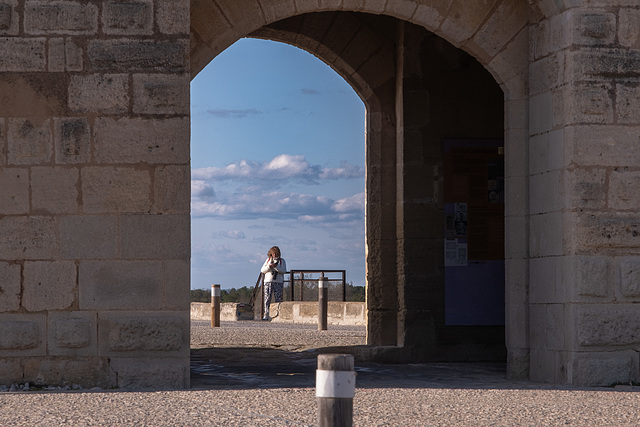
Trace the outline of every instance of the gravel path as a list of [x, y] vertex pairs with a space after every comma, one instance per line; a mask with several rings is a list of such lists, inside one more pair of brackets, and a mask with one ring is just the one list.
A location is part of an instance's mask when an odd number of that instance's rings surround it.
[[[360, 328], [333, 328], [320, 332], [309, 326], [278, 325], [258, 322], [222, 326], [213, 330], [203, 322], [193, 324], [192, 343], [194, 354], [242, 354], [244, 360], [230, 363], [220, 375], [243, 377], [235, 383], [182, 391], [116, 391], [88, 390], [60, 392], [0, 392], [0, 425], [56, 426], [61, 425], [86, 426], [118, 425], [137, 426], [313, 426], [316, 421], [315, 389], [304, 376], [313, 368], [314, 345], [360, 345], [364, 339], [364, 330]], [[502, 370], [496, 365], [457, 365], [453, 364], [387, 365], [364, 364], [356, 367], [358, 374], [356, 394], [354, 400], [354, 426], [640, 426], [640, 389], [636, 387], [594, 388], [554, 387], [526, 382], [516, 382], [505, 379]], [[275, 383], [272, 376], [267, 383], [237, 374], [248, 367], [260, 373], [268, 363], [264, 355], [279, 354], [284, 362], [275, 372], [290, 366], [304, 375], [288, 376], [297, 379], [297, 386], [287, 386], [287, 373], [281, 383]], [[205, 350], [207, 344], [216, 344], [217, 349]]]

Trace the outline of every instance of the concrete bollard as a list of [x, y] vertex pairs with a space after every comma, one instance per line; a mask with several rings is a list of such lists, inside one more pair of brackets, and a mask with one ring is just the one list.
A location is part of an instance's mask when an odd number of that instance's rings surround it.
[[211, 327], [220, 327], [220, 309], [221, 311], [220, 302], [221, 298], [220, 285], [218, 284], [213, 284], [211, 292]]
[[351, 427], [353, 423], [353, 399], [355, 392], [355, 382], [354, 359], [352, 355], [344, 354], [324, 354], [318, 356], [316, 376], [316, 395], [318, 402], [318, 427]]
[[318, 330], [327, 330], [328, 304], [328, 280], [323, 274], [319, 279], [318, 287], [319, 293], [318, 304], [319, 302], [318, 311]]

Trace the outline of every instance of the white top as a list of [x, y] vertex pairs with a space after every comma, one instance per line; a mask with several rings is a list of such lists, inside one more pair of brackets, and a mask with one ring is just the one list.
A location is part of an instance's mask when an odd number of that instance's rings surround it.
[[[284, 283], [284, 274], [287, 272], [285, 259], [279, 258], [278, 263], [271, 267], [272, 260], [269, 258], [267, 258], [262, 267], [261, 272], [265, 274], [264, 282], [271, 282]], [[274, 279], [272, 271], [276, 273]]]

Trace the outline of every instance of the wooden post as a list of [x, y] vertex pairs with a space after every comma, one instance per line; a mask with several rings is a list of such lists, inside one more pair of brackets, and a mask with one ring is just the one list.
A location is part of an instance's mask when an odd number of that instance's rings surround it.
[[323, 273], [319, 279], [318, 287], [319, 293], [318, 304], [318, 330], [327, 330], [328, 304], [328, 285], [327, 279]]
[[353, 423], [353, 399], [355, 392], [355, 383], [354, 360], [353, 355], [343, 354], [320, 354], [317, 360], [316, 383], [316, 395], [318, 402], [318, 427], [351, 427]]
[[213, 284], [211, 294], [211, 327], [220, 327], [220, 295], [221, 297], [220, 288], [220, 284]]

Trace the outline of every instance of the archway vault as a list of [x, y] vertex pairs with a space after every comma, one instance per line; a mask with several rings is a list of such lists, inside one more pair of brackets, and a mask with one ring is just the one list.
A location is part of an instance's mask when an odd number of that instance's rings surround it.
[[[522, 267], [527, 255], [527, 179], [526, 172], [528, 59], [528, 21], [532, 15], [544, 13], [537, 6], [532, 10], [531, 0], [471, 2], [461, 0], [435, 1], [315, 0], [191, 0], [191, 70], [192, 78], [218, 54], [241, 37], [264, 38], [287, 43], [308, 51], [329, 65], [349, 83], [364, 101], [367, 108], [367, 266], [369, 322], [368, 343], [376, 345], [408, 345], [406, 330], [410, 323], [398, 284], [405, 276], [401, 271], [381, 272], [382, 257], [391, 254], [402, 264], [405, 255], [399, 246], [404, 234], [404, 214], [397, 209], [404, 197], [403, 167], [404, 157], [403, 116], [401, 91], [402, 79], [398, 78], [403, 32], [403, 22], [423, 28], [473, 57], [489, 72], [504, 94], [504, 119], [506, 202], [505, 214], [506, 256], [506, 272], [508, 283], [527, 284], [527, 269]], [[528, 375], [528, 346], [527, 287], [506, 285], [506, 338], [510, 374], [521, 377]]]

